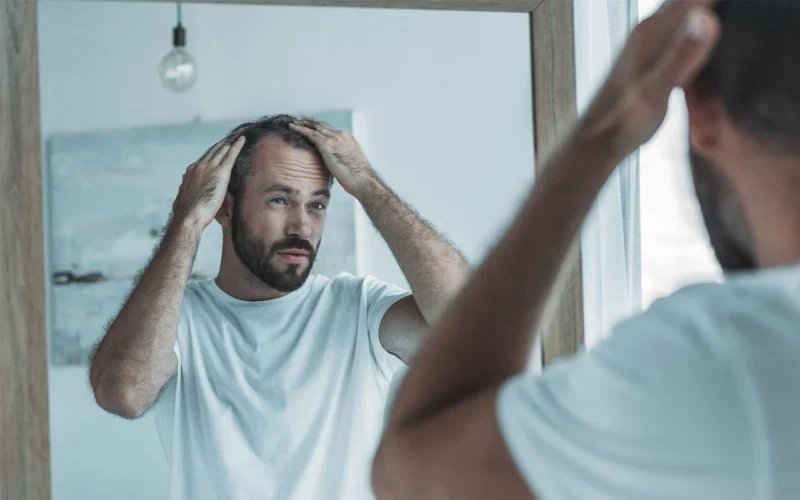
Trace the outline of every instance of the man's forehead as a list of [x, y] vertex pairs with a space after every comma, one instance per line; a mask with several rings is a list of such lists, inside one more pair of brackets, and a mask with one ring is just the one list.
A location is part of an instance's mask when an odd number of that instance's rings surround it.
[[254, 169], [264, 176], [273, 177], [296, 177], [311, 180], [319, 179], [327, 182], [330, 177], [330, 173], [318, 153], [295, 147], [278, 138], [271, 137], [264, 139], [257, 145], [252, 164]]

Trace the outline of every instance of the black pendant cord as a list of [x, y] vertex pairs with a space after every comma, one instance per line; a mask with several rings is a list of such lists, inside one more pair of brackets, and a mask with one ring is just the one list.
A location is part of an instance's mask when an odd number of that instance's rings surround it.
[[186, 44], [186, 31], [182, 24], [182, 3], [177, 1], [177, 24], [173, 30], [173, 47], [184, 47]]

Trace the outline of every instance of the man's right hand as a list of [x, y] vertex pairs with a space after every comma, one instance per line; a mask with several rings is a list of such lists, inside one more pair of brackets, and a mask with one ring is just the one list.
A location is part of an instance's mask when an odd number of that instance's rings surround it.
[[582, 130], [592, 136], [602, 138], [603, 148], [620, 160], [651, 138], [661, 124], [666, 114], [669, 97], [673, 89], [691, 83], [706, 63], [718, 39], [721, 27], [713, 9], [718, 0], [667, 0], [659, 10], [641, 23], [634, 29], [604, 85], [599, 90], [582, 121]]
[[201, 231], [209, 225], [216, 215], [224, 201], [230, 179], [232, 168], [245, 142], [245, 138], [241, 136], [232, 143], [225, 140], [221, 141], [216, 144], [200, 159], [188, 167], [173, 206], [174, 219], [191, 224]]

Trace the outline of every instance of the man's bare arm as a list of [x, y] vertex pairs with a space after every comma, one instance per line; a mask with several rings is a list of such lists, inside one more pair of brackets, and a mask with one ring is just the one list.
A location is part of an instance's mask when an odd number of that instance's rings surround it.
[[470, 271], [466, 261], [456, 248], [396, 195], [380, 178], [372, 168], [354, 137], [324, 124], [300, 122], [292, 127], [311, 140], [319, 150], [332, 173], [346, 191], [359, 201], [388, 245], [410, 285], [413, 296], [398, 301], [385, 314], [380, 326], [380, 336], [383, 347], [408, 363], [415, 352], [428, 326], [439, 320], [449, 304], [469, 277]]
[[[465, 259], [456, 248], [406, 204], [376, 175], [361, 188], [357, 198], [386, 242], [410, 285], [413, 296], [402, 300], [389, 309], [382, 320], [380, 333], [383, 346], [408, 363], [421, 341], [420, 331], [437, 322], [470, 275], [470, 269]], [[424, 321], [414, 325], [415, 318], [420, 318], [420, 314]]]
[[199, 242], [199, 235], [196, 229], [179, 221], [173, 221], [168, 227], [161, 245], [135, 288], [99, 345], [92, 361], [90, 379], [98, 404], [106, 410], [127, 418], [137, 418], [152, 405], [164, 384], [173, 376], [177, 367], [177, 360], [173, 350], [177, 332], [182, 300]]
[[[515, 223], [477, 271], [432, 333], [410, 369], [396, 400], [373, 470], [375, 493], [380, 499], [477, 498], [533, 499], [506, 449], [495, 414], [498, 390], [504, 381], [524, 371], [530, 358], [536, 322], [541, 318], [547, 294], [554, 284], [560, 263], [592, 202], [619, 157], [602, 152], [604, 141], [599, 138], [587, 141], [573, 140], [552, 157]], [[546, 233], [549, 244], [541, 245]], [[585, 167], [589, 163], [594, 167], [588, 173]]]
[[183, 298], [202, 232], [213, 219], [224, 199], [233, 163], [243, 143], [243, 138], [232, 145], [222, 142], [212, 147], [204, 157], [188, 169], [173, 207], [173, 215], [159, 248], [130, 296], [109, 328], [94, 354], [90, 370], [90, 381], [98, 404], [108, 411], [129, 419], [138, 418], [155, 402], [160, 391], [177, 370], [177, 359], [172, 348], [176, 340]]

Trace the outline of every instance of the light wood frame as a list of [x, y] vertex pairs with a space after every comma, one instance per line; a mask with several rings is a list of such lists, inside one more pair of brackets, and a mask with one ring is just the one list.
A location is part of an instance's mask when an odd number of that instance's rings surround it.
[[[49, 448], [44, 242], [42, 203], [42, 173], [38, 75], [37, 0], [0, 0], [0, 183], [0, 500], [49, 500], [51, 495]], [[537, 159], [541, 159], [576, 114], [573, 0], [194, 0], [199, 3], [237, 3], [297, 5], [528, 12], [530, 21], [533, 114]], [[544, 328], [543, 361], [546, 365], [556, 357], [575, 352], [583, 343], [583, 310], [580, 253], [576, 243], [562, 274], [553, 319]]]

